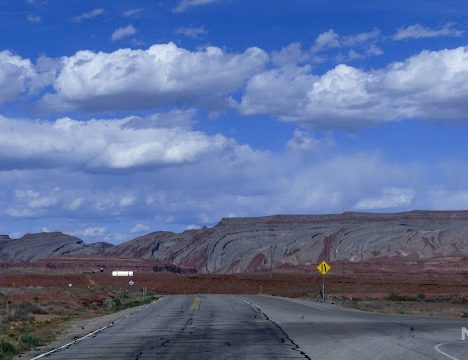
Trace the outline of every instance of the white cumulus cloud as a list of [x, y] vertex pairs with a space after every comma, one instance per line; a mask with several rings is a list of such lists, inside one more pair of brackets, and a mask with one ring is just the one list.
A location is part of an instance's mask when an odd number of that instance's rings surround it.
[[409, 119], [444, 120], [468, 120], [468, 47], [435, 51], [424, 51], [401, 62], [395, 62], [384, 68], [366, 71], [347, 65], [341, 64], [321, 75], [314, 75], [308, 65], [303, 67], [287, 65], [254, 75], [248, 82], [239, 109], [245, 115], [266, 114], [277, 116], [284, 120], [305, 123], [315, 127], [330, 128], [334, 127], [355, 128], [372, 124]]
[[359, 201], [354, 207], [355, 209], [364, 210], [377, 210], [406, 207], [410, 206], [412, 201], [415, 194], [415, 191], [411, 189], [399, 188], [389, 188], [381, 190], [383, 191], [379, 196], [375, 197], [371, 197], [365, 198]]
[[133, 35], [137, 33], [137, 30], [132, 26], [134, 25], [129, 25], [127, 26], [118, 28], [112, 33], [111, 40], [114, 41], [120, 40], [126, 37], [132, 36]]
[[29, 59], [24, 59], [8, 51], [2, 51], [0, 54], [0, 105], [15, 99], [20, 95], [28, 90], [30, 83], [38, 76], [33, 65]]
[[344, 61], [351, 61], [357, 59], [366, 58], [372, 56], [382, 55], [383, 53], [378, 44], [381, 39], [381, 34], [379, 29], [376, 28], [370, 31], [348, 35], [339, 35], [333, 28], [327, 31], [318, 35], [310, 52], [309, 57], [312, 59], [323, 61], [324, 59], [322, 54], [317, 58], [318, 54], [334, 49], [338, 51], [334, 59], [339, 62]]
[[46, 95], [41, 102], [41, 107], [49, 111], [78, 110], [92, 111], [105, 110], [117, 110], [149, 108], [164, 105], [197, 105], [218, 103], [233, 91], [239, 90], [252, 75], [262, 69], [268, 60], [267, 54], [259, 48], [250, 48], [240, 54], [229, 54], [216, 47], [209, 47], [196, 51], [185, 50], [172, 43], [151, 46], [148, 50], [121, 49], [111, 53], [85, 51], [81, 51], [70, 57], [62, 57], [62, 67], [54, 83], [55, 93]]
[[[47, 122], [9, 119], [0, 115], [0, 169], [48, 168], [65, 167], [87, 171], [124, 171], [128, 169], [151, 169], [168, 166], [175, 166], [195, 161], [207, 156], [220, 155], [224, 153], [234, 153], [243, 147], [232, 140], [218, 134], [211, 136], [192, 130], [184, 122], [180, 128], [177, 123], [181, 116], [180, 112], [166, 114], [169, 121], [172, 116], [175, 120], [174, 127], [166, 127], [168, 121], [158, 121], [163, 116], [159, 115], [145, 118], [133, 117], [121, 119], [78, 121], [68, 118]], [[121, 199], [120, 205], [124, 207], [132, 204], [133, 200], [127, 197]]]

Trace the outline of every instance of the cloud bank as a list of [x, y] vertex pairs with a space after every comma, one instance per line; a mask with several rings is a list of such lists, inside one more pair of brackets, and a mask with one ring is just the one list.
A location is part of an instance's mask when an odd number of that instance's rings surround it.
[[[7, 51], [0, 52], [0, 105], [22, 98], [28, 99], [40, 92], [40, 98], [32, 104], [35, 108], [45, 113], [78, 111], [87, 112], [126, 111], [178, 107], [197, 107], [212, 111], [234, 108], [242, 115], [266, 115], [283, 120], [317, 128], [345, 128], [352, 129], [408, 119], [422, 119], [432, 121], [466, 121], [468, 110], [468, 47], [432, 51], [423, 51], [402, 61], [391, 63], [385, 67], [367, 70], [344, 64], [340, 64], [323, 73], [316, 73], [312, 64], [300, 65], [288, 60], [301, 58], [300, 44], [290, 46], [284, 51], [268, 55], [264, 50], [254, 47], [239, 53], [228, 53], [217, 47], [207, 47], [193, 52], [169, 43], [151, 46], [148, 50], [121, 49], [111, 53], [86, 51], [80, 51], [71, 56], [58, 59], [40, 58], [37, 64]], [[340, 41], [361, 42], [371, 35], [360, 34]]]
[[235, 156], [236, 153], [244, 151], [249, 153], [249, 147], [239, 145], [233, 140], [220, 135], [209, 136], [181, 125], [177, 123], [191, 115], [191, 112], [175, 112], [150, 116], [145, 118], [133, 117], [122, 119], [115, 119], [80, 121], [64, 118], [51, 122], [16, 120], [0, 116], [0, 170], [63, 168], [91, 172], [110, 171], [153, 170], [158, 168], [205, 160], [211, 156]]
[[240, 112], [245, 115], [271, 115], [287, 121], [292, 121], [320, 128], [357, 128], [374, 124], [412, 119], [440, 120], [444, 121], [457, 120], [467, 121], [468, 103], [468, 48], [462, 47], [454, 49], [437, 51], [424, 51], [401, 62], [395, 62], [384, 68], [366, 71], [347, 65], [341, 64], [321, 75], [313, 75], [310, 66], [302, 66], [287, 65], [256, 74], [248, 82], [239, 107]]
[[140, 109], [171, 105], [186, 105], [190, 106], [203, 104], [212, 106], [226, 100], [225, 96], [241, 88], [250, 77], [264, 67], [269, 56], [260, 48], [250, 48], [239, 54], [229, 54], [216, 47], [210, 47], [197, 51], [190, 51], [177, 47], [173, 42], [168, 44], [154, 45], [146, 50], [121, 49], [111, 53], [81, 51], [70, 57], [61, 58], [62, 66], [54, 83], [55, 93], [45, 95], [41, 103], [42, 108], [49, 111], [79, 110], [85, 111], [125, 110]]

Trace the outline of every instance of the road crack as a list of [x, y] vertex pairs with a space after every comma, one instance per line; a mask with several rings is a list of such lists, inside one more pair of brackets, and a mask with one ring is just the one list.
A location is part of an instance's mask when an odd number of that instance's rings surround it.
[[305, 352], [300, 349], [299, 345], [294, 342], [280, 325], [268, 317], [268, 316], [263, 310], [253, 303], [244, 299], [243, 301], [248, 304], [255, 309], [264, 316], [266, 320], [270, 322], [279, 329], [284, 336], [285, 337], [280, 340], [285, 343], [287, 341], [286, 340], [290, 342], [294, 351], [296, 351], [302, 355], [305, 359], [312, 360]]

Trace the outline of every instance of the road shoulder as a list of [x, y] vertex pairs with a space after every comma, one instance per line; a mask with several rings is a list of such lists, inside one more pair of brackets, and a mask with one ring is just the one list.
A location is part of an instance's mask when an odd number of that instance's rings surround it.
[[17, 356], [14, 360], [30, 359], [50, 351], [61, 347], [77, 339], [79, 339], [108, 325], [118, 320], [123, 317], [131, 315], [139, 311], [143, 308], [154, 303], [155, 302], [148, 304], [123, 310], [110, 314], [90, 318], [69, 323], [62, 334], [49, 344], [38, 347], [30, 351]]

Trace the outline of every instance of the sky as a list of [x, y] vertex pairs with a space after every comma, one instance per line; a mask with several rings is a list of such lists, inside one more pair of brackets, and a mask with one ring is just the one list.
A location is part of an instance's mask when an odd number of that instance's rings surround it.
[[316, 214], [352, 211], [395, 212], [419, 209], [438, 210], [468, 209], [468, 4], [461, 0], [431, 1], [270, 0], [266, 1], [228, 0], [121, 1], [101, 0], [0, 0], [0, 127], [0, 233], [15, 237], [34, 232], [62, 231], [89, 241], [119, 243], [154, 230], [180, 231], [217, 224], [222, 217], [282, 214]]

